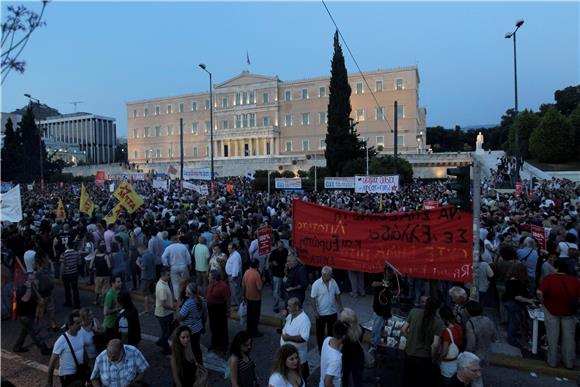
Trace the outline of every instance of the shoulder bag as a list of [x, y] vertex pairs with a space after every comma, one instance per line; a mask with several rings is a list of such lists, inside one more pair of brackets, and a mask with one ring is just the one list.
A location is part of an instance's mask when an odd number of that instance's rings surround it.
[[458, 356], [460, 352], [458, 346], [455, 344], [453, 334], [451, 329], [450, 328], [446, 328], [450, 336], [451, 343], [450, 344], [448, 348], [447, 354], [445, 356], [444, 361], [451, 361], [457, 359]]
[[75, 374], [79, 381], [81, 381], [84, 385], [88, 385], [90, 382], [90, 369], [88, 365], [83, 363], [84, 364], [79, 364], [74, 350], [68, 337], [65, 332], [63, 335], [68, 345], [72, 355], [76, 368]]

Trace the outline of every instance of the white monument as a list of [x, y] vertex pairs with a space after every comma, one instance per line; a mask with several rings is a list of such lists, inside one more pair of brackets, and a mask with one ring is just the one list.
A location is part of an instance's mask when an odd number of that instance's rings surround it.
[[483, 134], [480, 132], [479, 132], [476, 139], [476, 153], [479, 154], [483, 154], [484, 152], [483, 148], [484, 138]]

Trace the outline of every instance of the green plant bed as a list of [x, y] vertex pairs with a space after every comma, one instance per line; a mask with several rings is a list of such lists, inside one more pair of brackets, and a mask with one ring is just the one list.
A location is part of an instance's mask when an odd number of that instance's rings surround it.
[[580, 171], [580, 161], [573, 161], [566, 163], [561, 164], [543, 163], [533, 160], [525, 160], [530, 164], [539, 169], [543, 171]]

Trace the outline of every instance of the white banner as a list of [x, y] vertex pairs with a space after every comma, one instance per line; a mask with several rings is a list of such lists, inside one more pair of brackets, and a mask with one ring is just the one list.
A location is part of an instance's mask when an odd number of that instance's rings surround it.
[[169, 190], [169, 182], [168, 180], [158, 179], [154, 179], [152, 184], [154, 189], [162, 190], [167, 191]]
[[0, 221], [11, 222], [17, 223], [21, 221], [23, 217], [22, 212], [20, 185], [16, 185], [16, 186], [7, 192], [0, 195]]
[[355, 189], [355, 177], [325, 177], [324, 184], [324, 189]]
[[207, 168], [191, 169], [193, 168], [184, 168], [183, 173], [183, 179], [186, 180], [211, 180], [211, 170]]
[[145, 180], [145, 173], [135, 172], [133, 173], [118, 173], [108, 174], [107, 180], [123, 180], [132, 181], [137, 180], [141, 181]]
[[184, 189], [193, 190], [197, 192], [201, 195], [208, 195], [209, 193], [208, 187], [205, 185], [199, 185], [195, 184], [185, 181], [182, 182]]
[[301, 182], [301, 178], [275, 178], [275, 188], [278, 189], [301, 189], [302, 187]]
[[399, 175], [394, 175], [392, 176], [355, 176], [355, 193], [389, 193], [397, 191], [399, 186]]

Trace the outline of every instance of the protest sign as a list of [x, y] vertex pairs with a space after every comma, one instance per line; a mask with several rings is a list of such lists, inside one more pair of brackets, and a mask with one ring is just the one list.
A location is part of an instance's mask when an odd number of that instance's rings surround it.
[[284, 190], [289, 189], [301, 189], [302, 187], [300, 178], [275, 178], [275, 188]]
[[324, 189], [355, 189], [355, 179], [352, 175], [351, 177], [325, 177], [324, 182]]
[[318, 266], [328, 265], [334, 268], [372, 273], [381, 273], [386, 260], [402, 273], [414, 277], [465, 282], [472, 281], [472, 270], [473, 218], [471, 213], [461, 211], [452, 206], [448, 206], [430, 210], [390, 214], [363, 214], [326, 207], [294, 199], [293, 204], [293, 241], [301, 260], [307, 265]]
[[547, 243], [547, 236], [546, 230], [545, 228], [540, 226], [532, 225], [531, 228], [531, 234], [534, 239], [536, 239], [540, 248], [545, 249], [547, 248], [546, 241]]
[[259, 227], [257, 232], [258, 238], [258, 255], [263, 256], [271, 253], [272, 243], [271, 229], [270, 226]]
[[393, 176], [355, 176], [355, 193], [389, 193], [397, 191], [399, 186], [399, 178], [398, 174]]
[[104, 184], [105, 178], [105, 171], [103, 170], [98, 170], [96, 171], [95, 180], [95, 185], [100, 186], [101, 186]]
[[432, 209], [438, 208], [439, 207], [439, 203], [436, 201], [424, 201], [423, 204], [423, 209], [427, 210]]
[[203, 184], [199, 185], [188, 182], [183, 180], [182, 185], [183, 183], [183, 189], [192, 190], [197, 192], [201, 195], [208, 195], [209, 191], [207, 186]]
[[169, 190], [169, 182], [168, 180], [160, 179], [154, 179], [152, 183], [153, 188], [155, 189], [167, 191]]
[[210, 169], [206, 168], [193, 169], [191, 168], [184, 168], [183, 171], [183, 179], [186, 180], [211, 180], [211, 173]]

